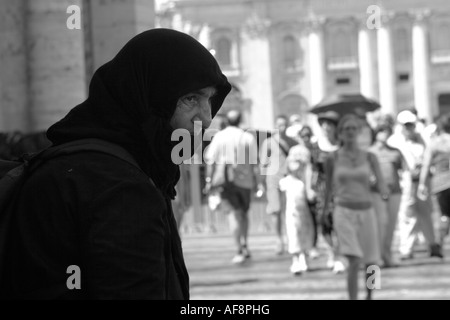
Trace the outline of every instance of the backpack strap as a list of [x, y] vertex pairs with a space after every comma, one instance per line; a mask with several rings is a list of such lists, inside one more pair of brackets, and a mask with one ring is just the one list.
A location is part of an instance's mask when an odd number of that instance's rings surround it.
[[367, 157], [370, 167], [371, 172], [374, 176], [375, 174], [375, 168], [374, 159], [376, 156], [376, 155], [369, 151], [367, 151]]
[[[122, 160], [134, 166], [148, 176], [142, 169], [131, 154], [124, 148], [114, 143], [105, 140], [94, 138], [90, 138], [86, 139], [82, 139], [73, 141], [59, 145], [50, 147], [36, 154], [32, 155], [30, 159], [25, 159], [29, 172], [33, 171], [47, 160], [62, 155], [66, 155], [88, 151], [99, 152], [113, 156]], [[155, 187], [156, 186], [152, 179], [148, 177], [151, 184]]]
[[[83, 139], [55, 146], [52, 146], [37, 153], [29, 154], [24, 155], [21, 162], [5, 162], [4, 167], [5, 174], [2, 173], [0, 181], [0, 281], [0, 299], [9, 298], [9, 281], [5, 275], [6, 269], [7, 245], [11, 231], [11, 227], [14, 211], [12, 207], [17, 199], [18, 193], [28, 176], [32, 172], [48, 160], [62, 155], [66, 155], [88, 151], [101, 152], [115, 157], [127, 162], [143, 171], [130, 153], [120, 146], [116, 144], [99, 139]], [[56, 285], [32, 293], [28, 298], [37, 297], [52, 298], [57, 296], [66, 290], [64, 286]], [[148, 177], [150, 183], [156, 187], [152, 179]]]
[[89, 138], [91, 139], [85, 139], [77, 140], [63, 144], [51, 147], [47, 149], [43, 152], [41, 156], [43, 160], [45, 160], [61, 155], [77, 153], [77, 152], [94, 151], [103, 153], [111, 155], [116, 157], [131, 164], [136, 167], [142, 170], [136, 161], [130, 153], [122, 147], [114, 143], [113, 143], [100, 139]]
[[282, 138], [278, 135], [276, 135], [275, 137], [274, 135], [274, 140], [277, 141], [280, 149], [286, 157], [288, 156], [290, 147], [285, 140], [281, 139]]
[[18, 161], [13, 161], [0, 159], [0, 177], [6, 176], [8, 172], [9, 172], [15, 168], [22, 164], [22, 162]]
[[334, 165], [336, 162], [338, 158], [338, 150], [334, 151], [332, 151], [327, 157], [325, 161], [327, 170], [329, 170], [331, 171], [331, 175], [333, 175]]

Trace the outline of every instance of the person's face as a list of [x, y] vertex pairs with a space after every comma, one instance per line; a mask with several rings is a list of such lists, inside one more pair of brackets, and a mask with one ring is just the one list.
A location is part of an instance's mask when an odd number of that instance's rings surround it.
[[277, 118], [275, 122], [275, 128], [281, 132], [279, 133], [284, 133], [286, 131], [287, 127], [287, 123], [286, 119], [282, 118]]
[[299, 115], [292, 115], [289, 119], [289, 125], [301, 124], [301, 119]]
[[174, 113], [170, 121], [170, 124], [174, 130], [177, 129], [184, 129], [189, 131], [192, 136], [195, 132], [194, 127], [194, 122], [201, 122], [201, 126], [206, 130], [210, 125], [212, 120], [211, 105], [211, 99], [216, 93], [216, 89], [211, 86], [187, 94], [178, 99], [177, 105]]
[[385, 129], [379, 131], [376, 136], [376, 140], [383, 143], [386, 143], [390, 135], [390, 134], [389, 130]]
[[297, 160], [290, 159], [287, 164], [288, 166], [289, 171], [293, 174], [294, 174], [298, 173], [301, 168], [301, 161]]
[[334, 137], [336, 132], [336, 125], [332, 122], [327, 120], [323, 120], [321, 123], [321, 126], [322, 130], [326, 136], [326, 137], [330, 139]]
[[405, 137], [405, 138], [409, 139], [413, 137], [415, 133], [415, 124], [413, 123], [407, 123], [403, 125], [403, 133]]
[[312, 134], [312, 132], [308, 130], [304, 130], [300, 132], [300, 137], [304, 142], [305, 144], [309, 144], [311, 140]]
[[339, 131], [339, 135], [341, 139], [344, 143], [356, 141], [361, 129], [360, 125], [357, 121], [353, 119], [348, 119], [343, 125], [340, 132]]

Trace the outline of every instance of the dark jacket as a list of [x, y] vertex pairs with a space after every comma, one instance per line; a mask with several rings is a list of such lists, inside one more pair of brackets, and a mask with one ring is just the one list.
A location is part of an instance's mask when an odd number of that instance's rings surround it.
[[[212, 100], [212, 115], [216, 114], [231, 88], [213, 56], [193, 38], [177, 31], [165, 29], [154, 29], [139, 34], [127, 43], [115, 58], [98, 69], [91, 80], [88, 99], [69, 112], [64, 118], [48, 129], [47, 136], [54, 145], [87, 138], [97, 138], [119, 145], [131, 154], [143, 171], [122, 160], [106, 154], [86, 152], [62, 156], [49, 161], [37, 170], [25, 183], [17, 211], [11, 262], [12, 298], [153, 299], [189, 299], [189, 280], [183, 257], [180, 239], [170, 203], [176, 195], [175, 186], [179, 178], [179, 167], [171, 161], [171, 149], [177, 142], [171, 140], [172, 129], [169, 122], [174, 112], [178, 98], [192, 91], [213, 85], [219, 90]], [[81, 289], [68, 290], [66, 282], [71, 275], [66, 268], [77, 265], [81, 272]]]
[[[73, 155], [60, 157], [49, 161], [31, 176], [22, 190], [19, 202], [18, 228], [15, 232], [18, 242], [13, 253], [14, 266], [12, 274], [15, 294], [19, 297], [41, 298], [126, 299], [188, 299], [188, 276], [183, 259], [181, 244], [169, 202], [141, 170], [122, 160], [106, 154], [93, 152], [84, 152]], [[66, 282], [73, 272], [67, 273], [67, 267], [77, 265], [81, 272], [81, 290], [68, 290]]]

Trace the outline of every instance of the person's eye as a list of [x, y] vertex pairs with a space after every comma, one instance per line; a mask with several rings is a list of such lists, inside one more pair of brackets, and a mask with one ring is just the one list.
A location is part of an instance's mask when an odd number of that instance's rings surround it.
[[199, 100], [199, 99], [197, 95], [188, 95], [182, 98], [183, 103], [189, 106], [196, 106], [198, 104]]
[[188, 95], [190, 96], [186, 96], [185, 99], [187, 101], [191, 102], [191, 103], [199, 101], [198, 100], [198, 96], [196, 95]]

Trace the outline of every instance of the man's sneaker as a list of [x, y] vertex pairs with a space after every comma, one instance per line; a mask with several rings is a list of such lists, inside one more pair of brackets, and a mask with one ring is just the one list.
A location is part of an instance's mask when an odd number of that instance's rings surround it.
[[333, 270], [331, 271], [335, 274], [338, 274], [343, 273], [346, 269], [345, 265], [341, 261], [337, 260], [334, 263]]
[[335, 261], [333, 257], [329, 257], [326, 263], [326, 267], [330, 269], [333, 269], [335, 264]]
[[301, 256], [294, 256], [293, 259], [292, 263], [290, 267], [290, 272], [295, 275], [300, 275], [308, 270], [308, 266], [306, 262], [306, 259], [304, 255], [299, 255]]
[[294, 259], [290, 267], [290, 272], [294, 275], [301, 275], [303, 271], [299, 263], [298, 259]]
[[242, 264], [246, 259], [244, 255], [240, 253], [240, 254], [235, 255], [232, 260], [232, 263], [235, 264]]
[[300, 254], [302, 255], [299, 255], [298, 260], [299, 268], [301, 272], [305, 272], [308, 271], [308, 266], [306, 260], [306, 256], [304, 254]]

